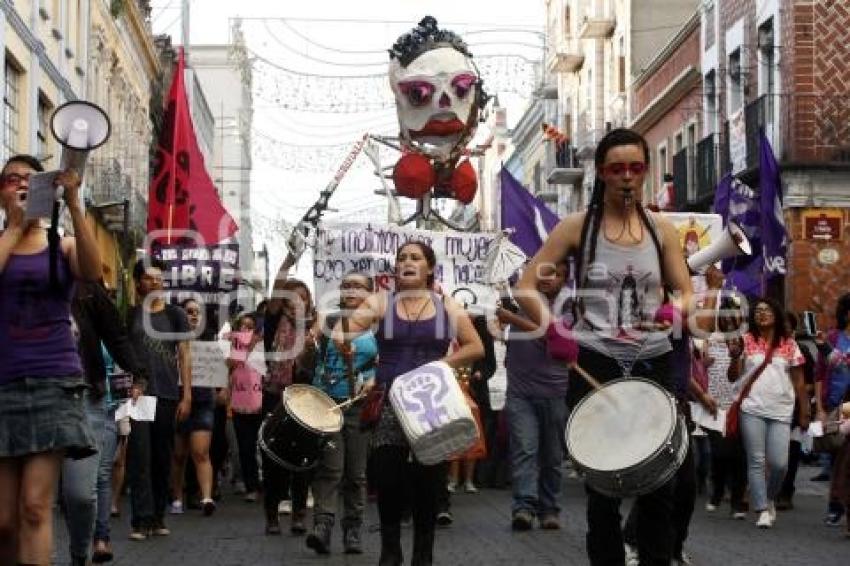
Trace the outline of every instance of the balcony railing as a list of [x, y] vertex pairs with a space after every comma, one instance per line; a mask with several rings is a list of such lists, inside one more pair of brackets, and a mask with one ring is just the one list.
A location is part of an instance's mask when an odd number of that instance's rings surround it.
[[710, 134], [697, 143], [696, 149], [696, 160], [695, 164], [696, 172], [696, 191], [693, 201], [700, 201], [708, 197], [714, 193], [717, 181], [717, 157], [718, 151], [716, 134]]
[[763, 95], [747, 105], [745, 109], [747, 168], [754, 168], [759, 166], [759, 131], [764, 130], [769, 131], [769, 121], [772, 116], [772, 95]]

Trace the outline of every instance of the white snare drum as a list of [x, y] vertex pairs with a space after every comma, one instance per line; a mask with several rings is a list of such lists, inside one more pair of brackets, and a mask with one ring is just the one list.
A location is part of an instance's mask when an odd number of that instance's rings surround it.
[[477, 439], [477, 428], [471, 411], [465, 399], [452, 369], [444, 362], [431, 362], [395, 378], [389, 393], [390, 402], [414, 454], [421, 463], [428, 465], [436, 464], [468, 449]]
[[619, 498], [646, 494], [660, 487], [672, 478], [684, 460], [689, 446], [685, 419], [678, 414], [675, 399], [660, 386], [646, 379], [630, 378], [611, 381], [600, 389], [589, 394], [575, 407], [568, 422], [566, 434], [567, 448], [578, 469], [584, 472], [586, 482], [594, 489], [604, 494]]

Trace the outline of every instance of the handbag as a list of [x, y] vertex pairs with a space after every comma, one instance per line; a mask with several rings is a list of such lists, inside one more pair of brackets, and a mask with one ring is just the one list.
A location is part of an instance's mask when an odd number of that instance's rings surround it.
[[845, 436], [840, 433], [839, 428], [839, 422], [841, 418], [841, 407], [840, 405], [827, 413], [827, 418], [823, 426], [823, 436], [813, 438], [813, 445], [812, 450], [817, 453], [836, 453], [841, 448], [845, 441]]
[[741, 405], [743, 401], [749, 394], [753, 385], [771, 362], [773, 356], [774, 348], [771, 346], [763, 362], [756, 370], [742, 389], [739, 395], [729, 408], [726, 415], [725, 430], [725, 437], [734, 439], [739, 437], [740, 433], [740, 419]]

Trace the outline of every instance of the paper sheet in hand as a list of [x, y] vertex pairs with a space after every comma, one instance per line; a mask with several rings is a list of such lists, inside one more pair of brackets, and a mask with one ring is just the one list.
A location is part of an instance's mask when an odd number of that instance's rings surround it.
[[810, 423], [807, 431], [810, 436], [815, 437], [820, 437], [824, 436], [823, 422], [815, 420]]
[[691, 416], [694, 423], [705, 429], [712, 430], [725, 434], [726, 410], [718, 409], [716, 418], [714, 417], [699, 403], [691, 402]]
[[119, 421], [127, 416], [136, 421], [152, 421], [155, 419], [157, 398], [152, 396], [140, 396], [136, 402], [129, 400], [119, 406], [115, 415], [115, 420]]
[[35, 173], [30, 176], [27, 193], [26, 204], [25, 219], [27, 220], [51, 217], [54, 203], [56, 200], [56, 189], [54, 182], [60, 171], [52, 171], [50, 172]]

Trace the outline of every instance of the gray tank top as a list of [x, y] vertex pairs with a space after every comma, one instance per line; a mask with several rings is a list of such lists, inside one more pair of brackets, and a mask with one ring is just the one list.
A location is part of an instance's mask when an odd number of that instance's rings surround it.
[[599, 234], [594, 263], [584, 269], [586, 275], [583, 288], [577, 291], [583, 305], [583, 315], [576, 326], [576, 338], [580, 345], [627, 363], [637, 359], [649, 359], [669, 352], [672, 348], [667, 332], [647, 331], [639, 328], [641, 322], [651, 322], [663, 299], [658, 253], [649, 233], [645, 231], [642, 242], [635, 246], [625, 246], [610, 242], [603, 235]]

